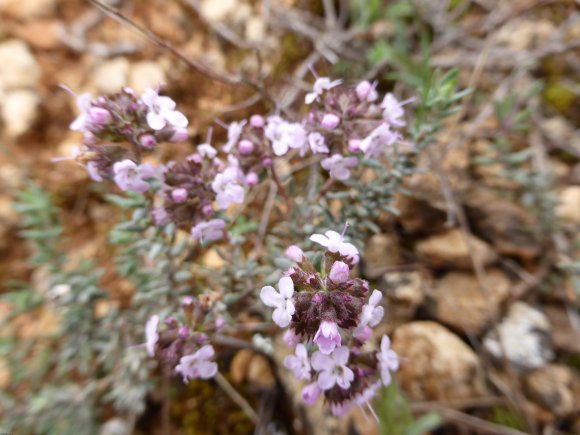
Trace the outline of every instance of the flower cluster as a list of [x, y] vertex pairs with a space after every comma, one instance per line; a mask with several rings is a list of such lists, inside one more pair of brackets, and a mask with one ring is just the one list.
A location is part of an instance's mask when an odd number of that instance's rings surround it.
[[253, 115], [250, 119], [224, 126], [228, 129], [228, 141], [223, 150], [236, 158], [247, 180], [258, 180], [261, 174], [271, 168], [273, 159], [282, 156], [294, 149], [302, 158], [308, 153], [321, 156], [321, 167], [328, 172], [332, 179], [343, 181], [351, 177], [351, 171], [359, 166], [361, 159], [376, 158], [383, 154], [391, 152], [398, 143], [401, 150], [409, 148], [399, 129], [405, 126], [403, 106], [413, 100], [400, 102], [389, 92], [379, 104], [376, 84], [364, 81], [353, 87], [343, 86], [341, 80], [332, 81], [326, 77], [318, 77], [315, 82], [312, 91], [305, 96], [305, 103], [312, 106], [305, 118], [299, 122], [289, 121], [277, 115], [265, 118], [259, 115]]
[[155, 357], [177, 374], [181, 375], [185, 383], [192, 379], [209, 379], [216, 375], [218, 368], [217, 363], [213, 361], [215, 352], [207, 334], [219, 330], [223, 323], [222, 318], [208, 315], [212, 310], [209, 298], [202, 298], [184, 297], [181, 304], [184, 322], [180, 322], [176, 317], [169, 317], [164, 320], [164, 328], [160, 329], [160, 319], [158, 315], [151, 316], [145, 327], [145, 334], [146, 338], [145, 347], [149, 356]]
[[399, 358], [390, 347], [390, 339], [383, 335], [379, 352], [366, 351], [364, 347], [371, 337], [372, 329], [383, 319], [384, 309], [379, 305], [382, 295], [379, 290], [369, 291], [368, 283], [362, 279], [350, 277], [350, 270], [359, 262], [359, 253], [355, 246], [345, 241], [344, 236], [334, 231], [328, 231], [324, 234], [313, 234], [310, 239], [326, 248], [321, 272], [317, 270], [299, 247], [293, 245], [287, 249], [286, 255], [297, 263], [279, 280], [278, 287], [266, 286], [261, 289], [260, 297], [264, 304], [274, 309], [272, 316], [275, 323], [286, 330], [284, 337], [287, 344], [294, 348], [294, 354], [287, 357], [284, 362], [286, 367], [293, 371], [297, 379], [311, 382], [302, 390], [302, 398], [308, 404], [312, 404], [323, 394], [333, 414], [343, 415], [354, 406], [367, 404], [382, 385], [390, 385], [392, 372], [399, 368]]
[[220, 239], [224, 236], [226, 223], [220, 216], [220, 211], [225, 210], [232, 204], [241, 204], [245, 197], [246, 187], [257, 183], [257, 177], [248, 177], [244, 175], [236, 158], [230, 155], [226, 163], [217, 157], [217, 150], [207, 143], [198, 146], [196, 152], [183, 161], [156, 165], [142, 162], [143, 155], [162, 141], [177, 142], [187, 140], [187, 118], [177, 110], [175, 102], [168, 97], [159, 95], [158, 91], [148, 89], [139, 97], [130, 88], [124, 88], [121, 92], [108, 96], [101, 96], [94, 99], [88, 94], [82, 94], [76, 98], [81, 113], [70, 126], [72, 130], [82, 132], [84, 137], [83, 145], [75, 152], [74, 158], [86, 167], [90, 177], [95, 181], [111, 180], [123, 191], [150, 194], [153, 223], [160, 225], [170, 222], [190, 232], [199, 242], [208, 242]]

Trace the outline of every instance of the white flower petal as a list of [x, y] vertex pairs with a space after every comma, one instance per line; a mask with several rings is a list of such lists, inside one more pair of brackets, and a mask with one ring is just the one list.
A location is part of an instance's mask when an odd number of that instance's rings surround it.
[[271, 286], [266, 286], [261, 289], [260, 296], [261, 299], [264, 304], [270, 307], [274, 307], [276, 308], [280, 307], [284, 305], [284, 298]]

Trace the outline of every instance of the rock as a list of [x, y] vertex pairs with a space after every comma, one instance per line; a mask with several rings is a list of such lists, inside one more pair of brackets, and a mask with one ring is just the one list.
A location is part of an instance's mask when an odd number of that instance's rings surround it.
[[580, 186], [570, 186], [565, 188], [560, 192], [558, 204], [555, 211], [557, 216], [561, 219], [572, 224], [580, 225]]
[[166, 82], [166, 76], [164, 70], [158, 63], [149, 61], [136, 62], [131, 66], [129, 74], [129, 86], [139, 94], [141, 94], [145, 89], [150, 88], [156, 89], [161, 84]]
[[397, 377], [403, 389], [415, 400], [451, 400], [476, 397], [485, 394], [485, 388], [482, 367], [476, 354], [458, 337], [444, 327], [434, 322], [426, 321], [416, 321], [400, 326], [393, 335], [393, 348], [402, 358], [407, 359], [401, 365]]
[[517, 18], [507, 21], [494, 35], [495, 43], [499, 45], [503, 45], [508, 47], [512, 50], [518, 52], [535, 47], [543, 43], [553, 35], [556, 29], [553, 23], [547, 19], [537, 20], [532, 20], [524, 18]]
[[245, 381], [247, 374], [249, 365], [252, 358], [254, 354], [250, 349], [242, 349], [236, 353], [231, 362], [229, 371], [230, 377], [233, 383], [238, 385]]
[[269, 362], [268, 362], [267, 358], [260, 354], [254, 354], [251, 359], [248, 367], [248, 371], [247, 375], [250, 385], [260, 388], [267, 389], [275, 388], [276, 380]]
[[38, 84], [41, 74], [41, 69], [35, 58], [25, 43], [19, 40], [10, 40], [0, 44], [0, 88], [6, 92], [12, 90], [30, 87], [34, 87]]
[[7, 136], [14, 138], [26, 133], [34, 124], [38, 117], [40, 102], [39, 96], [33, 90], [16, 90], [6, 93], [3, 99], [1, 109], [1, 115]]
[[580, 341], [578, 338], [577, 333], [571, 322], [573, 321], [568, 314], [564, 307], [556, 305], [545, 305], [543, 308], [543, 312], [547, 317], [552, 328], [552, 342], [556, 351], [568, 354], [580, 354]]
[[429, 314], [442, 323], [458, 331], [476, 335], [480, 334], [491, 321], [498, 317], [501, 304], [510, 293], [511, 283], [508, 277], [501, 270], [495, 269], [486, 272], [483, 282], [484, 287], [480, 288], [477, 278], [474, 274], [463, 272], [451, 272], [434, 282], [432, 291], [428, 294], [426, 306]]
[[62, 46], [62, 42], [58, 38], [56, 29], [57, 25], [55, 19], [39, 19], [41, 20], [28, 21], [14, 28], [14, 33], [19, 39], [23, 40], [33, 48], [43, 50], [50, 50], [57, 49]]
[[53, 13], [58, 2], [58, 0], [2, 0], [0, 3], [0, 11], [14, 17], [14, 18], [26, 20], [33, 18], [44, 17], [48, 16]]
[[119, 92], [123, 87], [127, 85], [130, 66], [129, 61], [123, 57], [106, 61], [96, 68], [92, 76], [92, 83], [96, 89], [97, 92], [105, 94]]
[[429, 233], [444, 230], [447, 217], [445, 212], [430, 205], [427, 201], [405, 195], [398, 194], [395, 197], [393, 205], [399, 212], [398, 221], [405, 231], [412, 234], [425, 233]]
[[400, 264], [401, 260], [396, 237], [392, 235], [382, 234], [374, 234], [369, 240], [366, 245], [363, 266], [363, 275], [370, 280], [375, 280], [385, 273], [387, 267]]
[[549, 321], [543, 313], [523, 302], [516, 302], [510, 308], [507, 316], [498, 327], [503, 345], [503, 349], [498, 340], [495, 330], [490, 331], [486, 336], [483, 342], [484, 348], [498, 360], [502, 359], [502, 351], [505, 350], [507, 357], [517, 369], [530, 369], [539, 368], [545, 365], [555, 357], [550, 340], [551, 328]]
[[218, 2], [211, 0], [204, 0], [201, 4], [201, 11], [203, 15], [208, 21], [216, 23], [224, 20], [229, 15], [233, 15], [236, 10], [239, 6], [239, 0], [222, 0]]
[[379, 284], [379, 288], [384, 291], [384, 293], [389, 302], [389, 309], [387, 321], [397, 324], [401, 324], [412, 319], [416, 310], [423, 302], [425, 293], [423, 275], [418, 271], [412, 271], [408, 272], [392, 272], [384, 274]]
[[[470, 234], [465, 235], [461, 229], [452, 229], [442, 234], [437, 234], [419, 242], [416, 246], [416, 251], [419, 256], [435, 267], [450, 267], [466, 269], [472, 269], [472, 262], [470, 253], [485, 266], [489, 265], [497, 260], [497, 255], [487, 243], [476, 237]], [[469, 244], [465, 241], [467, 236]]]
[[580, 409], [580, 404], [576, 403], [576, 399], [580, 393], [580, 380], [578, 374], [570, 367], [553, 364], [534, 371], [525, 378], [525, 386], [529, 397], [543, 407], [548, 409], [559, 417], [563, 417], [575, 411]]
[[530, 213], [521, 206], [503, 198], [485, 189], [476, 188], [465, 195], [466, 213], [469, 221], [472, 225], [473, 230], [482, 238], [490, 242], [499, 254], [518, 257], [528, 261], [540, 255], [541, 246], [536, 233], [537, 221]]

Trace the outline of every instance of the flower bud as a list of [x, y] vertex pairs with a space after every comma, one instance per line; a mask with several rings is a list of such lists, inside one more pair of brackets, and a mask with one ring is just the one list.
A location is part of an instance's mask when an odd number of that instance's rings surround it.
[[105, 109], [98, 107], [92, 107], [88, 113], [89, 121], [93, 124], [100, 126], [107, 124], [111, 119], [111, 115], [109, 111]]
[[202, 212], [207, 216], [212, 215], [214, 211], [212, 206], [211, 204], [207, 204], [202, 207]]
[[295, 333], [292, 329], [287, 329], [283, 336], [283, 337], [284, 342], [289, 346], [287, 347], [294, 348], [300, 341], [300, 339]]
[[143, 134], [139, 139], [139, 141], [142, 147], [149, 149], [153, 148], [156, 144], [157, 142], [154, 136], [150, 134]]
[[335, 129], [339, 124], [340, 123], [340, 119], [337, 115], [333, 114], [325, 114], [321, 122], [322, 127], [327, 128], [325, 129], [331, 130]]
[[265, 123], [264, 118], [260, 115], [252, 115], [250, 119], [250, 123], [251, 127], [257, 128], [261, 128], [264, 127]]
[[359, 152], [361, 151], [360, 144], [361, 144], [361, 140], [359, 139], [350, 139], [348, 142], [348, 149], [349, 151], [354, 153]]
[[291, 245], [286, 249], [285, 253], [287, 257], [294, 261], [298, 263], [301, 263], [304, 259], [304, 253], [299, 247], [295, 245]]
[[264, 168], [269, 168], [271, 167], [273, 162], [271, 158], [267, 157], [262, 160], [262, 165], [263, 163]]
[[254, 144], [250, 141], [246, 139], [240, 141], [238, 145], [239, 150], [241, 154], [243, 154], [247, 155], [252, 153], [254, 149]]
[[187, 193], [186, 189], [182, 188], [178, 188], [171, 191], [171, 196], [174, 201], [178, 203], [181, 203], [187, 200]]
[[363, 343], [367, 342], [370, 338], [372, 334], [372, 330], [369, 326], [365, 326], [361, 328], [356, 328], [353, 333], [354, 337]]
[[168, 141], [174, 143], [178, 142], [182, 142], [186, 141], [189, 137], [187, 130], [184, 128], [177, 128], [172, 135]]
[[157, 208], [153, 209], [151, 213], [153, 221], [155, 225], [160, 226], [164, 225], [169, 222], [169, 217], [166, 211], [163, 207], [159, 207], [161, 208]]
[[316, 382], [306, 385], [302, 390], [301, 395], [303, 400], [306, 404], [311, 405], [315, 403], [319, 397], [322, 391], [318, 386]]
[[330, 280], [334, 283], [337, 284], [345, 282], [349, 279], [349, 266], [345, 263], [340, 261], [336, 261], [332, 266], [329, 275]]
[[187, 338], [189, 334], [189, 329], [187, 326], [183, 326], [179, 328], [178, 333], [181, 338]]
[[365, 81], [360, 82], [356, 87], [355, 91], [357, 96], [360, 101], [366, 101], [367, 98], [372, 87], [371, 83], [370, 82], [365, 80]]
[[254, 186], [258, 183], [259, 179], [257, 174], [255, 172], [251, 172], [247, 174], [245, 178], [245, 182], [250, 186]]

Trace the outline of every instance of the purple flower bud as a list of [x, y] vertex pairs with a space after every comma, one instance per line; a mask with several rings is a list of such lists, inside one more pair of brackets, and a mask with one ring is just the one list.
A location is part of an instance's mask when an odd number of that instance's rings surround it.
[[145, 148], [150, 149], [154, 148], [157, 142], [154, 136], [149, 134], [143, 134], [139, 139], [141, 146]]
[[315, 403], [319, 397], [322, 391], [318, 386], [316, 382], [306, 385], [302, 390], [301, 395], [303, 400], [306, 404], [311, 405]]
[[265, 122], [264, 118], [260, 115], [252, 115], [250, 119], [250, 125], [255, 128], [260, 128], [264, 127], [265, 123]]
[[254, 172], [251, 172], [247, 174], [245, 178], [245, 182], [250, 186], [254, 186], [258, 183], [259, 179], [258, 175]]
[[98, 107], [92, 107], [88, 113], [90, 122], [96, 125], [103, 126], [111, 120], [111, 115], [109, 111], [105, 109]]
[[184, 128], [177, 128], [170, 138], [169, 141], [173, 143], [179, 142], [183, 142], [187, 140], [188, 140], [189, 136], [187, 130]]
[[247, 155], [252, 153], [254, 149], [254, 144], [249, 140], [245, 139], [241, 141], [240, 141], [238, 145], [238, 146], [240, 153]]
[[181, 328], [180, 326], [178, 333], [181, 338], [187, 338], [189, 335], [189, 328], [186, 326], [182, 326]]
[[214, 211], [212, 206], [211, 204], [207, 204], [202, 207], [202, 212], [207, 216], [212, 215]]
[[286, 249], [285, 253], [287, 257], [294, 261], [298, 263], [301, 263], [304, 259], [304, 253], [299, 247], [295, 245], [291, 245]]
[[169, 327], [170, 328], [175, 328], [177, 325], [178, 324], [176, 319], [172, 316], [168, 317], [164, 320], [165, 325]]
[[267, 157], [262, 160], [262, 165], [263, 163], [264, 168], [270, 168], [272, 165], [272, 159], [268, 157]]
[[331, 130], [335, 129], [339, 124], [340, 123], [340, 119], [337, 115], [333, 114], [325, 114], [322, 119], [321, 124], [325, 129]]
[[357, 96], [360, 101], [366, 101], [367, 98], [372, 88], [372, 86], [370, 82], [365, 80], [365, 81], [360, 82], [357, 86], [355, 90]]
[[350, 139], [348, 142], [348, 149], [349, 151], [354, 153], [359, 152], [361, 151], [360, 144], [361, 144], [361, 140], [359, 139]]
[[182, 203], [182, 202], [186, 201], [188, 195], [186, 189], [182, 188], [178, 188], [171, 191], [171, 196], [174, 201], [178, 203]]
[[363, 343], [367, 342], [370, 338], [372, 334], [372, 329], [368, 326], [363, 326], [365, 327], [356, 328], [353, 333], [353, 336]]
[[349, 279], [349, 266], [345, 263], [340, 261], [336, 261], [332, 266], [329, 275], [330, 280], [334, 283], [337, 284], [345, 282]]

